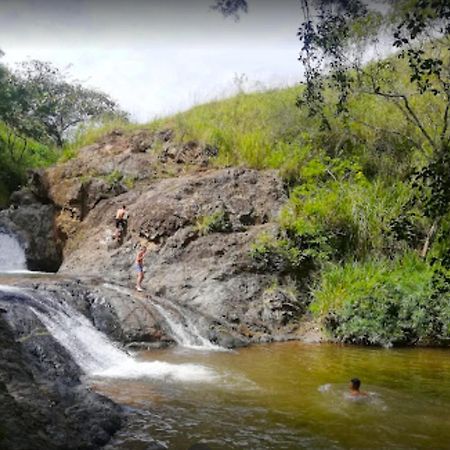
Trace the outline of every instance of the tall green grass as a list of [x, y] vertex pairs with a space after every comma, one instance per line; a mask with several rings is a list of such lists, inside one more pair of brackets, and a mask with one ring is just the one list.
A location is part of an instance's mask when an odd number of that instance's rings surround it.
[[7, 205], [11, 193], [26, 182], [27, 170], [31, 168], [35, 168], [46, 167], [56, 162], [58, 158], [58, 152], [54, 149], [39, 143], [31, 139], [26, 140], [16, 137], [11, 137], [8, 129], [4, 124], [0, 122], [0, 207]]
[[310, 307], [314, 314], [322, 319], [334, 336], [345, 342], [388, 346], [404, 344], [449, 342], [450, 334], [450, 300], [449, 291], [435, 291], [436, 272], [430, 265], [416, 254], [409, 252], [393, 260], [385, 259], [374, 259], [363, 262], [348, 262], [342, 266], [331, 264], [322, 271], [319, 282], [314, 290], [313, 301]]

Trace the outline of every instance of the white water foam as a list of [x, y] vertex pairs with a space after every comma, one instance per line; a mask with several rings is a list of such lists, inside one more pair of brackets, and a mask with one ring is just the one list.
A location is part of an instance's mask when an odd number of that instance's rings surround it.
[[0, 232], [0, 271], [26, 270], [26, 261], [25, 254], [23, 249], [19, 243], [14, 237], [7, 234], [3, 232]]
[[[176, 309], [177, 313], [181, 315], [182, 321], [175, 319], [173, 313], [159, 305], [155, 303], [155, 307], [166, 322], [170, 329], [173, 337], [177, 343], [179, 345], [186, 348], [196, 350], [221, 351], [226, 351], [228, 350], [212, 343], [201, 335], [197, 327], [193, 321], [188, 315], [184, 313], [178, 308]], [[171, 307], [175, 307], [172, 303]]]
[[14, 298], [27, 304], [56, 340], [67, 349], [75, 361], [87, 375], [95, 377], [120, 378], [125, 379], [148, 378], [169, 381], [192, 382], [212, 382], [217, 381], [218, 375], [210, 368], [197, 364], [173, 364], [159, 361], [147, 362], [140, 362], [117, 347], [102, 333], [93, 327], [89, 320], [66, 303], [38, 293], [25, 290], [20, 288], [0, 285], [0, 294], [14, 294]]
[[[188, 310], [167, 299], [157, 303], [156, 298], [149, 299], [166, 323], [170, 330], [173, 338], [178, 345], [191, 350], [210, 351], [229, 351], [229, 350], [214, 344], [204, 337], [196, 324], [196, 319], [192, 316]], [[126, 288], [108, 283], [104, 283], [104, 286], [123, 294], [131, 295], [131, 291]]]
[[125, 366], [115, 366], [100, 372], [93, 374], [97, 376], [124, 379], [138, 379], [148, 377], [165, 381], [196, 382], [210, 382], [217, 381], [219, 377], [212, 369], [196, 364], [173, 364], [161, 361], [147, 362], [140, 362], [133, 360]]

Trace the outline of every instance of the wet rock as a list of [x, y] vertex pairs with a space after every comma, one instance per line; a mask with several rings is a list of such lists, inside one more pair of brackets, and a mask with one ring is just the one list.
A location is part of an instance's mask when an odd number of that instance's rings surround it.
[[[55, 209], [51, 204], [33, 203], [29, 203], [27, 202], [19, 207], [0, 211], [0, 228], [16, 237], [24, 249], [27, 261], [27, 265], [30, 270], [36, 270], [53, 272], [57, 271], [61, 264], [62, 260], [62, 245], [57, 236], [54, 221]], [[23, 201], [24, 197], [31, 200], [32, 197], [27, 193], [19, 199], [15, 198], [18, 201]]]
[[122, 410], [111, 401], [89, 390], [80, 383], [81, 372], [65, 349], [53, 339], [29, 308], [21, 302], [14, 302], [13, 293], [8, 297], [2, 295], [0, 302], [8, 312], [0, 317], [0, 405], [0, 448], [15, 450], [20, 449], [94, 449], [99, 448], [108, 442], [111, 436], [121, 425]]
[[211, 331], [209, 335], [209, 339], [218, 346], [229, 349], [244, 347], [248, 345], [249, 340], [244, 338], [233, 335], [229, 332], [225, 330], [216, 329]]

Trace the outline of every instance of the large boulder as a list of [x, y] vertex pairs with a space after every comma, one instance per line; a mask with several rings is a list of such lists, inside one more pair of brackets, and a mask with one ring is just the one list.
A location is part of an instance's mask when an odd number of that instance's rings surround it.
[[7, 209], [0, 211], [0, 230], [16, 237], [24, 249], [28, 268], [32, 270], [55, 272], [59, 269], [62, 261], [62, 243], [55, 225], [55, 208], [52, 204], [46, 203], [41, 203], [28, 189], [24, 189], [12, 196], [12, 205]]
[[0, 293], [0, 394], [0, 448], [15, 450], [82, 449], [94, 449], [102, 447], [120, 426], [122, 413], [120, 408], [111, 401], [91, 391], [80, 382], [81, 371], [70, 355], [47, 331], [22, 296], [17, 297], [14, 291], [4, 292]]
[[[263, 342], [274, 339], [288, 338], [295, 330], [296, 320], [303, 310], [295, 296], [287, 297], [283, 285], [290, 282], [275, 274], [256, 271], [251, 256], [252, 246], [260, 234], [276, 232], [275, 218], [286, 198], [281, 179], [273, 172], [234, 168], [211, 171], [157, 181], [147, 186], [101, 202], [94, 208], [80, 225], [76, 233], [67, 240], [61, 273], [83, 277], [97, 276], [128, 289], [133, 288], [134, 278], [133, 263], [138, 243], [145, 243], [153, 249], [146, 258], [147, 274], [144, 284], [150, 304], [146, 309], [138, 302], [132, 306], [141, 316], [140, 326], [151, 340], [158, 332], [151, 300], [161, 303], [175, 304], [195, 314], [198, 327], [213, 341], [226, 346], [239, 345], [246, 342]], [[130, 214], [128, 231], [122, 246], [112, 244], [114, 211], [122, 204], [126, 204]], [[125, 317], [124, 306], [116, 306], [116, 310]], [[127, 333], [137, 337], [136, 330], [132, 328]], [[149, 322], [150, 328], [142, 326], [142, 322]]]

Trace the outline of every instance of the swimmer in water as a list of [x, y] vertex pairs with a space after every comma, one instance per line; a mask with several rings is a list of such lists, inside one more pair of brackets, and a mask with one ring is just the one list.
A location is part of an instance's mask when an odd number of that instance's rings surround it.
[[350, 395], [353, 397], [358, 398], [362, 397], [366, 397], [369, 395], [365, 392], [360, 390], [360, 388], [361, 382], [359, 378], [352, 378], [350, 382]]

